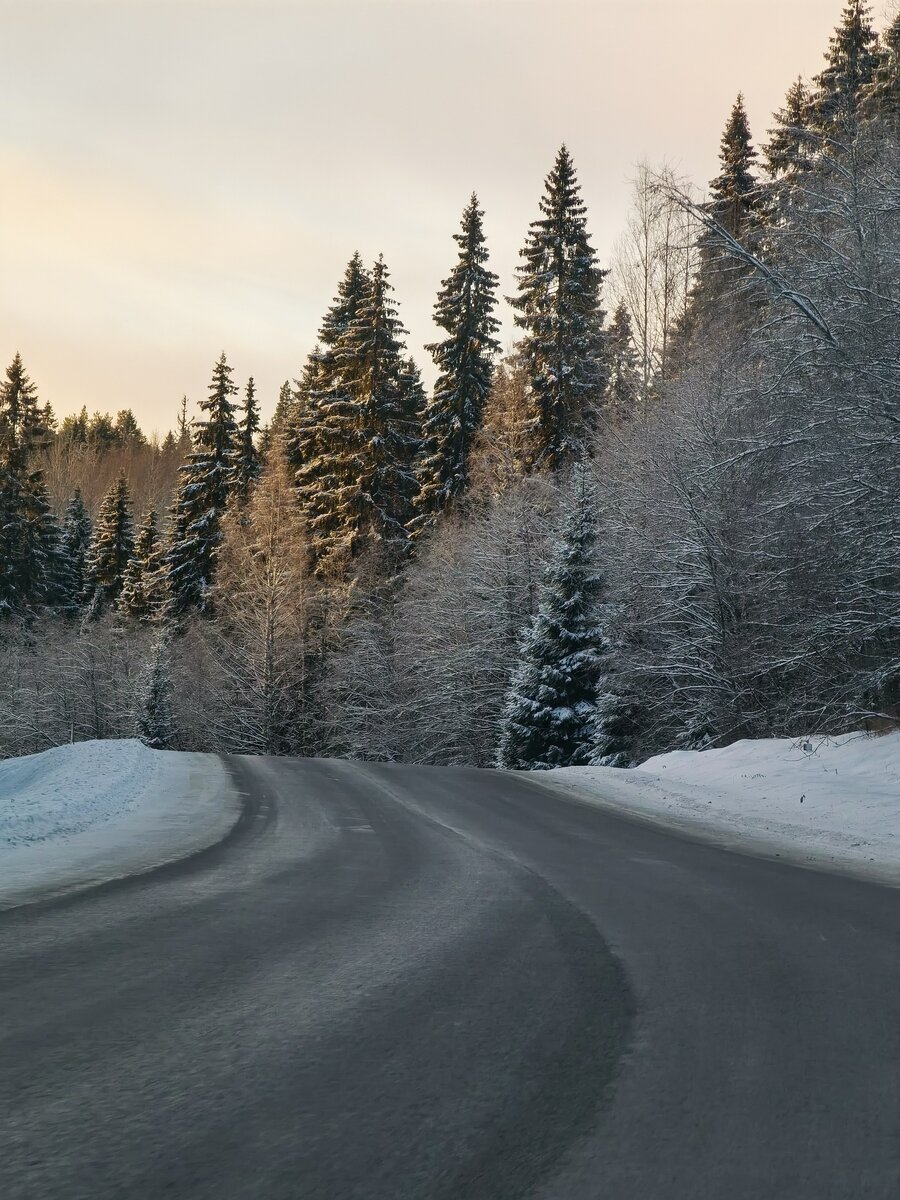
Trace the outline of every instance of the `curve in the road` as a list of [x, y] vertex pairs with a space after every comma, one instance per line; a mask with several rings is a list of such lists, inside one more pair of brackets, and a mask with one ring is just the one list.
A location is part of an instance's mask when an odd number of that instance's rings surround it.
[[549, 1176], [574, 1138], [588, 1134], [611, 1090], [630, 1031], [632, 1004], [623, 971], [590, 920], [535, 872], [398, 803], [375, 778], [338, 764], [235, 759], [230, 766], [247, 802], [244, 820], [225, 843], [147, 877], [107, 885], [86, 896], [0, 917], [0, 989], [3, 1110], [13, 1115], [0, 1136], [0, 1189], [6, 1200], [176, 1196], [205, 1197], [464, 1197], [513, 1200]]
[[0, 1193], [4, 1200], [157, 1200], [351, 1200], [594, 1200], [895, 1200], [900, 1193], [900, 912], [896, 891], [700, 845], [557, 795], [545, 779], [471, 770], [239, 758], [231, 766], [248, 802], [245, 821], [228, 842], [191, 860], [66, 901], [0, 914]]

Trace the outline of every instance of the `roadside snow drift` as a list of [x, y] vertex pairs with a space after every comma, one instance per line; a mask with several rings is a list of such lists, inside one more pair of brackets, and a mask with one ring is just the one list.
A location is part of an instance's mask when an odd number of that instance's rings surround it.
[[832, 866], [900, 885], [900, 732], [877, 736], [850, 734], [831, 739], [816, 738], [744, 740], [722, 749], [693, 752], [674, 752], [655, 757], [630, 771], [601, 768], [568, 768], [547, 772], [547, 781], [599, 806], [628, 812], [731, 848], [821, 866]]
[[96, 883], [147, 870], [209, 846], [225, 836], [239, 816], [239, 800], [223, 765], [216, 756], [148, 750], [139, 740], [87, 741], [58, 747], [39, 754], [0, 761], [0, 908], [80, 889]]

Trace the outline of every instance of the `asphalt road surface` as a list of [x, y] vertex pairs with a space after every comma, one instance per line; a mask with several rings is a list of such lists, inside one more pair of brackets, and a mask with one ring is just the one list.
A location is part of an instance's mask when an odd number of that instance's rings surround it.
[[539, 1198], [625, 1200], [846, 1200], [900, 1197], [900, 891], [729, 853], [615, 817], [550, 792], [540, 781], [497, 773], [308, 761], [236, 759], [231, 766], [247, 799], [244, 819], [227, 842], [177, 866], [70, 898], [0, 914], [0, 1196], [5, 1200], [413, 1200]]

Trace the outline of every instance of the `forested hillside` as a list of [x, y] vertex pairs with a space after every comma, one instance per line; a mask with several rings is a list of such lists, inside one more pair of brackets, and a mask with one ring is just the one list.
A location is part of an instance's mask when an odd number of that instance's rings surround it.
[[[387, 263], [349, 259], [307, 359], [281, 390], [272, 420], [262, 428], [254, 380], [236, 381], [225, 354], [213, 365], [208, 394], [160, 443], [146, 439], [130, 411], [55, 419], [17, 354], [0, 388], [0, 755], [27, 753], [73, 739], [141, 735], [151, 746], [541, 768], [596, 762], [625, 767], [660, 751], [728, 744], [733, 739], [896, 723], [900, 706], [900, 16], [879, 35], [864, 2], [847, 4], [816, 78], [794, 82], [769, 128], [755, 138], [741, 96], [725, 118], [718, 173], [702, 196], [669, 169], [641, 163], [613, 262], [599, 263], [573, 157], [563, 145], [544, 182], [510, 297], [490, 267], [487, 218], [474, 194], [465, 205], [434, 305], [436, 384], [427, 390], [411, 353]], [[513, 353], [500, 357], [498, 311], [510, 304], [518, 335]]]

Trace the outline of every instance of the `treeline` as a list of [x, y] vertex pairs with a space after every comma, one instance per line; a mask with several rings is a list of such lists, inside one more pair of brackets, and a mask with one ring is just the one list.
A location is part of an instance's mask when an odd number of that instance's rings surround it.
[[[0, 749], [15, 754], [70, 738], [140, 733], [154, 745], [529, 767], [602, 762], [622, 767], [662, 749], [897, 720], [900, 680], [900, 17], [878, 38], [864, 3], [847, 5], [818, 77], [792, 86], [759, 155], [740, 96], [725, 125], [719, 172], [702, 202], [671, 171], [640, 168], [632, 213], [608, 278], [594, 254], [573, 161], [561, 148], [524, 245], [512, 304], [520, 337], [513, 354], [498, 365], [498, 279], [489, 268], [481, 208], [473, 195], [455, 237], [458, 255], [435, 303], [437, 382], [429, 395], [409, 354], [385, 263], [351, 258], [299, 380], [283, 388], [271, 426], [260, 432], [253, 385], [240, 396], [224, 354], [217, 364], [164, 517], [148, 511], [135, 532], [127, 472], [112, 480], [92, 526], [77, 494], [60, 525], [47, 487], [48, 449], [41, 408], [18, 358], [0, 394], [0, 600], [3, 607]], [[50, 453], [75, 456], [92, 441], [83, 419], [77, 436], [58, 434]], [[617, 303], [608, 319], [601, 294], [612, 286]]]

